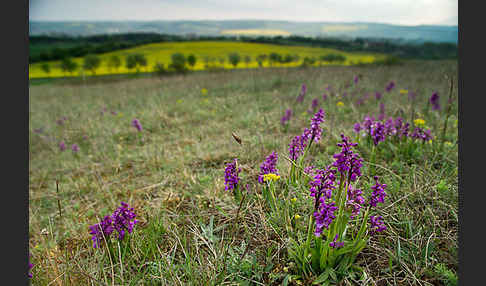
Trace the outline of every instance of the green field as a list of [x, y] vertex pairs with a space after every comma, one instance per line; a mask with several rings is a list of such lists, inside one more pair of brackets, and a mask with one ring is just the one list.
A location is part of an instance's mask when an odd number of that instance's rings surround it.
[[[363, 157], [362, 177], [358, 181], [368, 198], [374, 174], [387, 184], [385, 203], [376, 210], [384, 217], [387, 230], [371, 238], [356, 260], [360, 275], [345, 277], [341, 285], [456, 285], [458, 266], [458, 163], [457, 96], [452, 102], [445, 137], [442, 137], [447, 115], [449, 86], [443, 75], [457, 75], [457, 61], [410, 61], [401, 66], [343, 66], [225, 70], [164, 77], [147, 77], [114, 82], [86, 80], [83, 84], [58, 81], [29, 87], [29, 242], [33, 270], [32, 285], [283, 285], [311, 285], [318, 275], [297, 279], [298, 267], [288, 256], [289, 238], [294, 231], [305, 231], [314, 205], [307, 184], [287, 195], [279, 194], [278, 201], [290, 202], [289, 198], [296, 197], [293, 211], [300, 216], [291, 230], [269, 217], [269, 209], [262, 198], [262, 187], [257, 181], [260, 165], [272, 151], [278, 152], [279, 188], [286, 189], [291, 164], [287, 159], [289, 142], [309, 125], [313, 112], [308, 112], [314, 98], [325, 112], [322, 138], [311, 147], [304, 163], [322, 168], [332, 162], [342, 133], [357, 142], [352, 126], [367, 114], [378, 116], [381, 102], [385, 107], [386, 118], [400, 116], [409, 123], [420, 117], [431, 130], [434, 140], [422, 143], [385, 141], [376, 147], [362, 136], [356, 151]], [[105, 247], [94, 249], [88, 227], [116, 209], [122, 200], [135, 209], [139, 222], [120, 245], [113, 239], [113, 253]], [[152, 44], [135, 50], [147, 53], [150, 62], [167, 60], [172, 52], [219, 55], [235, 49], [253, 55], [271, 51], [269, 46], [231, 43], [193, 44]], [[249, 193], [240, 204], [235, 201], [231, 192], [225, 190], [225, 166], [238, 157], [242, 186], [249, 184]], [[430, 109], [429, 98], [435, 90], [440, 96], [441, 110]], [[280, 120], [289, 107], [294, 112], [286, 128], [280, 124]], [[319, 55], [323, 49], [299, 49], [301, 55]], [[302, 104], [296, 101], [303, 83], [308, 87]], [[136, 117], [144, 129], [140, 133], [130, 124]], [[274, 46], [279, 53], [292, 52], [294, 48]], [[397, 84], [389, 93], [384, 89], [392, 79]], [[242, 139], [241, 145], [233, 139], [232, 132]], [[412, 101], [404, 91], [417, 93]], [[79, 152], [71, 151], [72, 143], [79, 146]], [[454, 81], [453, 94], [457, 94], [457, 76]], [[68, 149], [61, 151], [59, 145], [62, 140]], [[375, 99], [375, 91], [382, 94], [381, 100]], [[359, 82], [355, 85], [353, 78], [359, 75]]]
[[[167, 67], [171, 62], [171, 55], [178, 52], [185, 55], [194, 54], [197, 60], [194, 70], [202, 70], [205, 68], [204, 57], [212, 57], [216, 60], [213, 66], [222, 67], [229, 69], [234, 67], [229, 63], [227, 55], [232, 52], [238, 52], [242, 57], [241, 61], [236, 68], [255, 68], [259, 66], [255, 59], [258, 54], [268, 54], [275, 52], [284, 56], [288, 54], [296, 54], [300, 56], [300, 61], [286, 64], [274, 64], [278, 67], [292, 67], [300, 65], [305, 57], [314, 57], [318, 59], [321, 56], [331, 53], [344, 55], [347, 59], [343, 64], [348, 65], [355, 63], [371, 63], [377, 60], [383, 59], [385, 55], [366, 53], [348, 53], [330, 49], [306, 47], [236, 42], [208, 41], [210, 42], [189, 42], [148, 44], [130, 49], [108, 53], [101, 55], [102, 61], [100, 68], [96, 70], [96, 75], [102, 75], [120, 73], [135, 73], [135, 69], [130, 70], [126, 69], [124, 60], [127, 55], [135, 53], [140, 53], [145, 55], [148, 61], [148, 66], [140, 71], [148, 72], [153, 71], [154, 64], [158, 62], [162, 63]], [[79, 69], [73, 74], [65, 74], [59, 67], [60, 61], [47, 62], [51, 67], [51, 72], [47, 75], [41, 68], [42, 63], [37, 63], [29, 65], [29, 78], [59, 77], [70, 76], [80, 76], [84, 73]], [[107, 59], [112, 55], [118, 55], [122, 61], [122, 66], [117, 70], [110, 70], [107, 64]], [[250, 55], [252, 61], [247, 65], [243, 60], [243, 56]], [[80, 68], [83, 62], [83, 58], [75, 58]], [[218, 62], [217, 58], [224, 58], [226, 62], [222, 65]], [[266, 60], [262, 66], [267, 67], [271, 64]], [[90, 75], [90, 72], [85, 72], [86, 75]]]

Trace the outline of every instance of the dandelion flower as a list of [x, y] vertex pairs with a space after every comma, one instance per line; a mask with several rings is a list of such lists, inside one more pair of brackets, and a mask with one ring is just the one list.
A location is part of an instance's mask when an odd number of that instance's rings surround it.
[[281, 176], [271, 173], [263, 175], [263, 181], [267, 182], [268, 181], [276, 181], [281, 178], [279, 177]]
[[343, 107], [344, 105], [345, 104], [341, 101], [337, 102], [336, 106], [339, 107]]
[[425, 125], [425, 120], [421, 119], [422, 118], [418, 118], [414, 120], [414, 125], [420, 127], [426, 126]]

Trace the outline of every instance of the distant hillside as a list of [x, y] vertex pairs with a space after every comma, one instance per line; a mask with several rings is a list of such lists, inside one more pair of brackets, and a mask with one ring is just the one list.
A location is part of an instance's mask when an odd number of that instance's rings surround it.
[[399, 42], [417, 43], [432, 42], [457, 43], [458, 39], [458, 26], [431, 26], [427, 25], [415, 26], [406, 26], [372, 23], [339, 23], [317, 22], [301, 22], [246, 20], [229, 20], [225, 21], [149, 21], [143, 22], [135, 21], [117, 22], [119, 21], [96, 22], [43, 22], [33, 21], [29, 22], [29, 35], [58, 35], [81, 36], [108, 34], [131, 33], [150, 32], [154, 33], [178, 35], [231, 36], [237, 35], [254, 36], [262, 35], [267, 36], [286, 36], [290, 35], [312, 37], [334, 37], [354, 39], [355, 38], [380, 38], [393, 39]]

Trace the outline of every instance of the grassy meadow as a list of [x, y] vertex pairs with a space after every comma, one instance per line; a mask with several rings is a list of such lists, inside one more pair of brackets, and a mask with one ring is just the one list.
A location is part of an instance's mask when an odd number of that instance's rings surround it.
[[[322, 137], [309, 151], [305, 163], [321, 168], [333, 161], [333, 154], [338, 153], [341, 133], [357, 141], [353, 126], [367, 115], [379, 116], [380, 103], [384, 103], [386, 118], [401, 116], [407, 123], [419, 118], [431, 129], [433, 141], [414, 144], [414, 148], [402, 152], [403, 146], [386, 141], [374, 148], [363, 137], [359, 138], [358, 152], [364, 158], [361, 181], [371, 182], [374, 173], [387, 185], [385, 203], [377, 209], [385, 221], [387, 230], [372, 237], [354, 263], [362, 269], [361, 275], [347, 277], [338, 285], [456, 285], [458, 265], [458, 200], [457, 95], [453, 100], [443, 145], [441, 140], [448, 106], [449, 84], [444, 75], [454, 75], [453, 94], [457, 94], [457, 61], [410, 61], [401, 66], [334, 66], [294, 68], [241, 69], [114, 81], [78, 82], [55, 81], [29, 87], [29, 241], [34, 285], [311, 285], [318, 277], [302, 279], [291, 277], [297, 271], [288, 254], [288, 230], [268, 218], [268, 209], [261, 197], [261, 186], [257, 181], [260, 165], [273, 150], [279, 154], [277, 166], [283, 181], [287, 180], [290, 164], [287, 159], [289, 142], [307, 127], [315, 111], [308, 112], [314, 98], [325, 112]], [[319, 56], [325, 50], [319, 49], [219, 42], [215, 43], [173, 43], [149, 45], [135, 49], [148, 55], [149, 67], [156, 61], [167, 62], [174, 51], [199, 55], [211, 55], [238, 49], [240, 53], [254, 55], [273, 51]], [[133, 207], [139, 221], [121, 243], [114, 242], [112, 252], [103, 247], [94, 249], [88, 228], [119, 207], [122, 200]], [[248, 185], [248, 195], [239, 203], [235, 202], [230, 191], [225, 191], [225, 165], [235, 158], [239, 159], [241, 186]], [[307, 187], [296, 191], [294, 210], [301, 217], [293, 222], [296, 229], [305, 229], [312, 211], [313, 201]], [[429, 98], [436, 90], [439, 94], [441, 110], [431, 110]], [[290, 107], [292, 114], [287, 126], [282, 126], [280, 119]], [[296, 101], [303, 83], [308, 90], [301, 104]], [[35, 65], [30, 67], [30, 78], [43, 76]], [[130, 124], [136, 117], [144, 129], [140, 132]], [[384, 89], [391, 80], [397, 85], [388, 93]], [[411, 100], [407, 92], [413, 91], [417, 96]], [[65, 142], [66, 150], [60, 151], [59, 143]], [[127, 50], [116, 52], [121, 56], [133, 51]], [[232, 132], [241, 139], [241, 145], [233, 138]], [[72, 144], [77, 144], [79, 151], [71, 151]], [[375, 91], [383, 94], [381, 99], [375, 98]], [[196, 69], [201, 69], [203, 64], [199, 59]], [[98, 73], [108, 73], [104, 66]]]
[[[302, 64], [304, 57], [314, 57], [318, 59], [319, 57], [330, 53], [343, 55], [347, 58], [343, 65], [349, 65], [352, 63], [370, 63], [382, 59], [386, 56], [380, 54], [364, 53], [357, 52], [353, 53], [343, 52], [332, 49], [294, 46], [287, 46], [266, 44], [235, 42], [209, 41], [201, 41], [197, 42], [175, 42], [148, 44], [129, 49], [107, 53], [100, 55], [101, 59], [101, 65], [96, 71], [97, 75], [136, 73], [135, 69], [127, 69], [125, 65], [125, 60], [126, 56], [134, 53], [140, 53], [145, 55], [147, 59], [147, 67], [142, 68], [140, 71], [145, 72], [152, 72], [154, 65], [158, 62], [165, 64], [166, 69], [171, 62], [171, 55], [175, 53], [183, 53], [186, 57], [190, 54], [195, 54], [197, 61], [193, 70], [205, 70], [204, 57], [210, 57], [216, 59], [211, 65], [221, 68], [230, 69], [234, 68], [228, 60], [228, 54], [237, 51], [241, 56], [241, 60], [236, 68], [254, 68], [259, 67], [255, 57], [260, 54], [268, 54], [275, 52], [284, 56], [288, 54], [295, 54], [300, 56], [300, 60], [291, 63], [283, 64], [277, 63], [273, 66], [280, 67], [294, 67]], [[55, 61], [47, 62], [51, 68], [50, 74], [46, 74], [41, 68], [42, 63], [29, 64], [29, 79], [36, 78], [54, 77], [77, 76], [82, 75], [81, 67], [83, 63], [83, 58], [75, 58], [74, 60], [78, 65], [78, 70], [72, 74], [65, 74], [60, 67], [60, 61]], [[122, 61], [122, 65], [117, 69], [110, 69], [107, 64], [108, 60], [112, 55], [118, 55]], [[251, 61], [248, 65], [243, 61], [246, 55], [251, 56]], [[268, 60], [263, 63], [263, 67], [267, 67], [270, 65]], [[225, 62], [222, 64], [217, 60], [224, 57]], [[91, 72], [85, 70], [84, 74], [87, 76], [91, 75]]]

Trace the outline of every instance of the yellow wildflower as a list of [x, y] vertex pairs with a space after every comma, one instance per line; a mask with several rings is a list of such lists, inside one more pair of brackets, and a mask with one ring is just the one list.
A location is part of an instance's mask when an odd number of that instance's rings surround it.
[[182, 99], [180, 99], [175, 102], [179, 104], [182, 103]]
[[448, 141], [444, 143], [446, 144], [445, 145], [448, 147], [452, 147], [454, 145], [450, 142]]
[[301, 216], [297, 214], [293, 217], [295, 217], [295, 219], [297, 219], [301, 218]]
[[400, 90], [400, 94], [408, 94], [408, 90], [402, 89]]
[[345, 104], [341, 101], [337, 102], [336, 106], [337, 104], [337, 107], [343, 107], [344, 105]]
[[263, 177], [263, 178], [265, 182], [268, 181], [277, 181], [280, 177], [281, 176], [271, 173], [267, 174], [266, 173]]
[[292, 198], [291, 200], [294, 204], [297, 200], [297, 198]]
[[208, 91], [206, 88], [202, 88], [201, 90], [201, 94], [204, 96], [207, 95]]
[[419, 118], [414, 120], [414, 125], [420, 127], [425, 125], [425, 120]]

